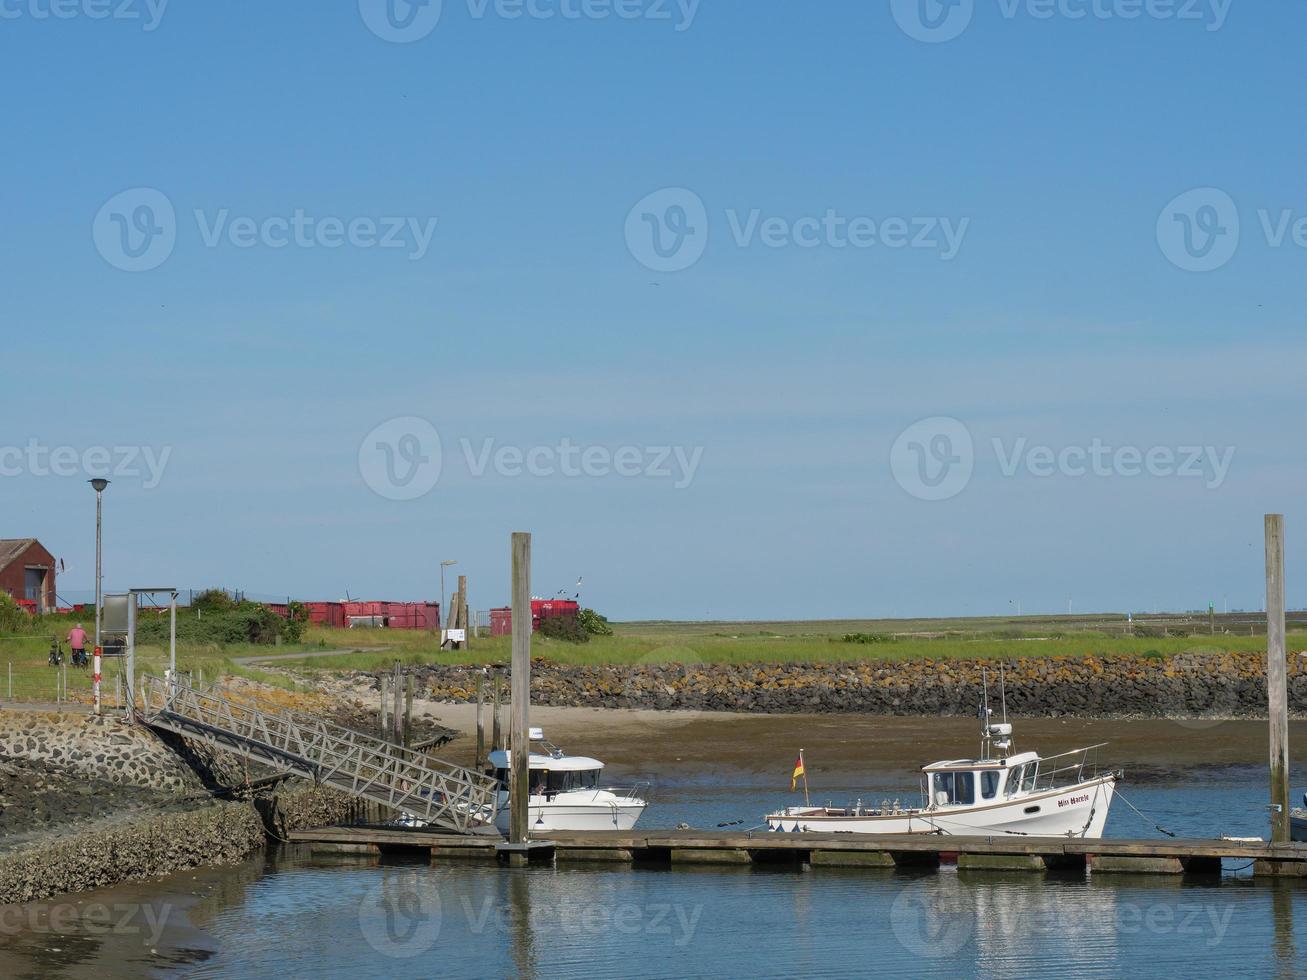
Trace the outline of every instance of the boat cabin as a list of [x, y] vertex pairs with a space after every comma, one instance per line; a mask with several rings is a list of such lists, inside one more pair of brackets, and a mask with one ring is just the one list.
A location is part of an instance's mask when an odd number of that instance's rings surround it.
[[1000, 801], [1032, 792], [1035, 786], [1040, 759], [1036, 752], [1027, 752], [1000, 759], [942, 761], [925, 766], [922, 770], [928, 780], [927, 801], [930, 806], [971, 806]]
[[[531, 742], [540, 744], [544, 752], [533, 751], [528, 754], [530, 795], [551, 798], [560, 793], [596, 790], [600, 788], [600, 777], [604, 764], [592, 758], [566, 755], [558, 748], [544, 741], [542, 730], [534, 728], [530, 730]], [[489, 753], [489, 760], [502, 791], [506, 792], [510, 789], [511, 752], [507, 750], [496, 750]]]

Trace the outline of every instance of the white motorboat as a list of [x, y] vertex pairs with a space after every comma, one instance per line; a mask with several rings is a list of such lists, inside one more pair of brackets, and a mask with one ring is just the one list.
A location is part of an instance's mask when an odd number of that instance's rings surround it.
[[982, 709], [981, 758], [939, 761], [923, 767], [921, 806], [901, 806], [899, 800], [864, 805], [862, 799], [847, 807], [795, 805], [766, 816], [768, 830], [792, 832], [851, 832], [875, 834], [1022, 835], [1098, 838], [1102, 835], [1120, 771], [1098, 772], [1094, 754], [1107, 742], [1047, 757], [1031, 752], [1014, 753], [1011, 723], [991, 723], [992, 712], [987, 706]]
[[[532, 728], [530, 734], [532, 745], [530, 755], [528, 829], [531, 834], [570, 830], [631, 830], [647, 806], [647, 783], [628, 788], [602, 787], [600, 781], [604, 764], [594, 758], [567, 755], [545, 740], [542, 729]], [[501, 787], [496, 822], [498, 829], [505, 833], [509, 831], [511, 754], [507, 749], [490, 752], [489, 759]]]

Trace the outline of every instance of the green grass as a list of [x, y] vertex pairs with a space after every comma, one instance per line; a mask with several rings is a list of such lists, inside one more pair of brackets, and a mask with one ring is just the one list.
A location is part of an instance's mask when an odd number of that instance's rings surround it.
[[[1160, 658], [1186, 652], [1264, 651], [1266, 639], [1262, 635], [1206, 634], [1206, 617], [1189, 619], [1182, 628], [1194, 631], [1188, 636], [1121, 636], [1121, 616], [886, 621], [851, 620], [812, 622], [704, 623], [659, 622], [614, 624], [615, 636], [593, 638], [589, 644], [576, 645], [537, 636], [533, 641], [533, 655], [568, 664], [812, 662], [968, 658], [985, 659], [1126, 654]], [[305, 672], [384, 669], [398, 660], [407, 664], [507, 664], [511, 654], [509, 637], [481, 637], [463, 651], [440, 651], [434, 634], [414, 631], [328, 630], [313, 628], [298, 647], [179, 646], [178, 668], [211, 677], [233, 674], [294, 689]], [[72, 619], [49, 617], [34, 625], [39, 632], [30, 636], [0, 637], [0, 697], [7, 696], [10, 667], [16, 700], [53, 701], [56, 672], [45, 663], [52, 633], [64, 638]], [[167, 649], [149, 644], [138, 651], [138, 671], [161, 673], [167, 663]], [[275, 661], [268, 666], [293, 669], [287, 675], [233, 662], [242, 657], [276, 657], [302, 652], [302, 658]], [[91, 686], [90, 672], [68, 669], [69, 692], [88, 696]], [[112, 698], [122, 661], [104, 660], [105, 696]], [[892, 641], [869, 644], [840, 642], [844, 633], [890, 634]], [[1290, 651], [1307, 649], [1307, 631], [1289, 633]], [[320, 656], [326, 650], [354, 650], [340, 656]], [[362, 652], [359, 647], [388, 647], [383, 652]], [[1136, 621], [1141, 628], [1149, 628], [1150, 618]], [[1246, 620], [1229, 627], [1247, 629]]]

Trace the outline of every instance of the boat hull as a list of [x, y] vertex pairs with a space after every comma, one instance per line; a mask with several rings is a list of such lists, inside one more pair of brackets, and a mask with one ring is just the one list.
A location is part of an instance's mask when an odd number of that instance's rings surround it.
[[[632, 830], [647, 806], [643, 803], [632, 803], [607, 805], [593, 804], [568, 804], [544, 803], [530, 805], [528, 813], [528, 832], [534, 834], [555, 831]], [[510, 812], [506, 803], [497, 814], [496, 827], [505, 834], [509, 833]]]
[[995, 804], [976, 806], [938, 807], [927, 810], [915, 810], [881, 816], [807, 807], [793, 807], [767, 817], [768, 830], [786, 832], [845, 832], [875, 834], [924, 834], [979, 835], [1009, 833], [1018, 835], [1098, 838], [1102, 836], [1118, 776], [1114, 773], [1065, 787], [1020, 796]]

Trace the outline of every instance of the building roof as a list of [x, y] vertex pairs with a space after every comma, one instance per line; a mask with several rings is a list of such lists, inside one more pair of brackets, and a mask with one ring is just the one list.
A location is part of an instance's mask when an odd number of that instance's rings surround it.
[[33, 545], [38, 544], [37, 538], [26, 538], [24, 539], [0, 539], [0, 571], [2, 571], [19, 558]]

